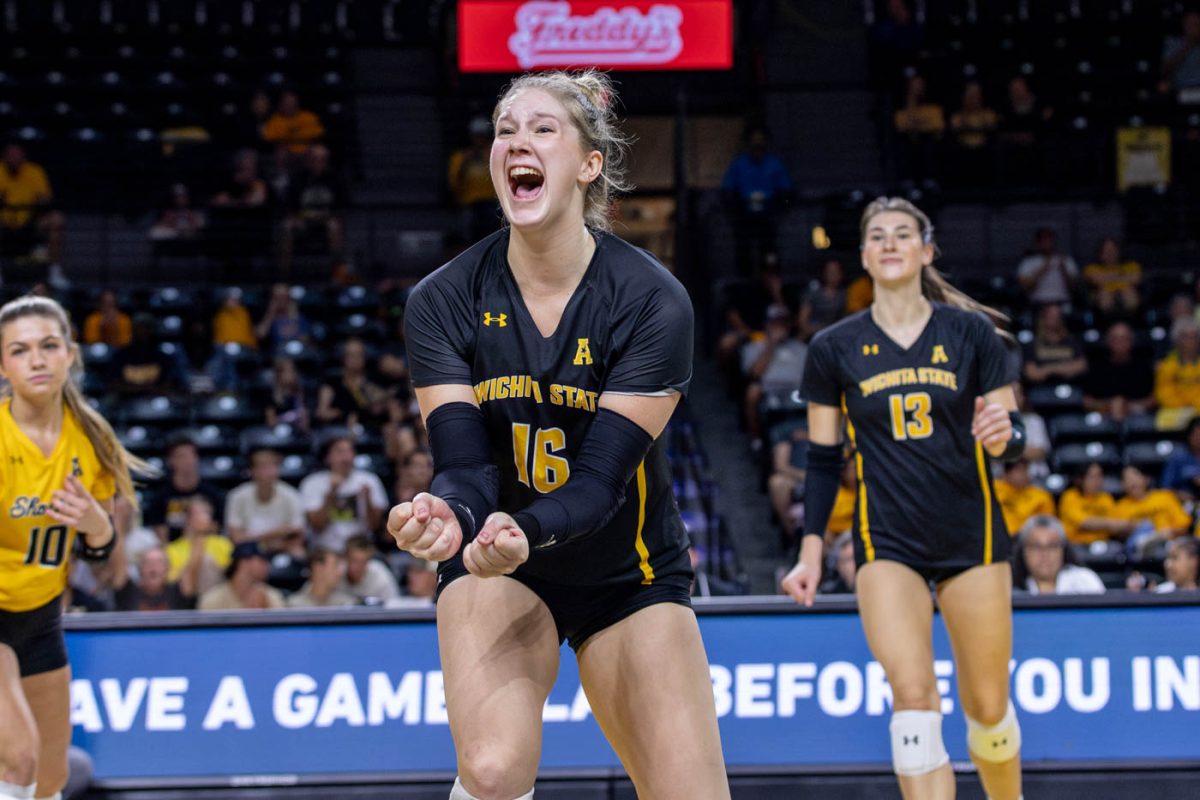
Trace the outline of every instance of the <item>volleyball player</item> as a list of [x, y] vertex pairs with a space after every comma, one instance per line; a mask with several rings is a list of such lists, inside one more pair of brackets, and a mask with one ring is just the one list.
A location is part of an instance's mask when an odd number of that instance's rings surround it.
[[435, 476], [431, 490], [391, 510], [388, 527], [402, 549], [439, 562], [438, 630], [448, 712], [460, 771], [450, 798], [500, 800], [532, 797], [539, 759], [543, 706], [557, 676], [560, 644], [571, 643], [594, 715], [643, 798], [729, 798], [706, 656], [688, 596], [691, 574], [685, 534], [675, 505], [664, 447], [658, 440], [691, 376], [693, 326], [691, 305], [683, 288], [654, 257], [606, 231], [609, 197], [621, 187], [622, 140], [616, 129], [612, 86], [598, 73], [549, 72], [517, 78], [495, 107], [490, 169], [507, 225], [420, 282], [405, 309], [412, 378], [433, 446]]
[[943, 743], [931, 637], [933, 604], [928, 584], [933, 583], [956, 660], [960, 700], [968, 725], [968, 748], [990, 799], [1016, 800], [1021, 794], [1020, 731], [1008, 693], [1011, 646], [1011, 570], [1008, 561], [1009, 539], [991, 481], [988, 458], [1018, 459], [1024, 447], [1023, 429], [1008, 378], [1003, 341], [992, 324], [1004, 318], [952, 288], [932, 266], [935, 253], [930, 220], [916, 206], [901, 198], [881, 198], [868, 205], [862, 217], [862, 262], [874, 285], [874, 304], [817, 334], [810, 347], [801, 393], [809, 402], [809, 449], [806, 532], [797, 566], [784, 578], [783, 587], [797, 600], [811, 606], [820, 577], [822, 538], [840, 475], [844, 416], [855, 451], [858, 492], [854, 525], [858, 604], [869, 647], [886, 672], [893, 693], [892, 760], [904, 798], [953, 798], [956, 782]]
[[65, 312], [54, 300], [29, 295], [0, 306], [0, 375], [6, 382], [0, 397], [0, 608], [0, 790], [0, 798], [59, 798], [68, 776], [67, 754], [71, 732], [69, 692], [70, 675], [62, 625], [61, 595], [66, 587], [68, 559], [74, 546], [86, 559], [103, 560], [112, 551], [116, 535], [111, 516], [113, 495], [135, 499], [128, 467], [146, 468], [122, 448], [110, 425], [86, 403], [70, 374], [83, 368]]

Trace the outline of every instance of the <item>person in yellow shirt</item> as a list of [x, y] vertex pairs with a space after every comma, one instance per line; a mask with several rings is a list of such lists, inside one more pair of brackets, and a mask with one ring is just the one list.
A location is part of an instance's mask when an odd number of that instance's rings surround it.
[[898, 169], [902, 178], [921, 180], [935, 177], [939, 161], [937, 148], [941, 141], [946, 127], [945, 113], [942, 106], [929, 100], [926, 96], [926, 86], [924, 78], [914, 74], [908, 80], [904, 104], [894, 114], [894, 125], [896, 136]]
[[321, 140], [326, 132], [316, 113], [301, 108], [297, 96], [294, 92], [286, 91], [280, 95], [275, 113], [263, 124], [262, 137], [268, 143], [285, 147], [294, 157], [302, 155], [311, 145]]
[[258, 343], [253, 322], [248, 309], [241, 303], [242, 291], [235, 287], [227, 290], [222, 304], [213, 317], [213, 334], [214, 354], [207, 367], [217, 391], [236, 391], [238, 384], [236, 352], [230, 352], [238, 347], [257, 351]]
[[1069, 540], [1076, 544], [1089, 544], [1095, 541], [1103, 541], [1111, 538], [1124, 539], [1133, 530], [1133, 523], [1128, 520], [1117, 518], [1114, 513], [1116, 502], [1111, 494], [1103, 490], [1104, 473], [1100, 463], [1092, 462], [1084, 467], [1075, 478], [1072, 485], [1059, 498], [1059, 515]]
[[93, 344], [103, 343], [113, 348], [120, 348], [128, 346], [132, 339], [132, 324], [130, 316], [118, 308], [116, 294], [111, 290], [103, 290], [98, 299], [98, 308], [85, 318], [83, 337], [84, 344]]
[[1055, 506], [1053, 496], [1046, 490], [1033, 484], [1029, 472], [1029, 461], [1023, 458], [1005, 465], [1003, 477], [994, 483], [996, 497], [1002, 509], [1006, 525], [1010, 536], [1015, 536], [1028, 518], [1040, 514], [1055, 515]]
[[51, 265], [49, 280], [56, 286], [64, 281], [61, 272], [63, 250], [65, 219], [61, 212], [48, 208], [53, 199], [51, 186], [45, 170], [39, 165], [27, 159], [24, 147], [13, 142], [5, 147], [0, 172], [0, 224], [6, 244], [14, 242], [30, 251], [37, 245], [39, 238], [44, 238], [46, 246], [45, 261]]
[[1088, 289], [1090, 301], [1094, 308], [1104, 314], [1126, 314], [1137, 310], [1140, 304], [1139, 290], [1142, 279], [1142, 268], [1139, 262], [1122, 259], [1120, 245], [1114, 238], [1106, 237], [1101, 241], [1096, 260], [1083, 268], [1082, 277]]
[[846, 290], [845, 316], [867, 308], [872, 304], [874, 296], [874, 289], [873, 282], [869, 275], [863, 273], [850, 283]]
[[191, 573], [195, 596], [222, 583], [224, 571], [230, 563], [234, 543], [226, 536], [222, 535], [214, 516], [213, 505], [202, 495], [196, 495], [188, 501], [186, 522], [183, 534], [165, 547], [169, 565], [167, 580], [172, 582], [180, 580], [185, 573]]
[[1130, 538], [1137, 537], [1137, 541], [1133, 543], [1140, 552], [1156, 542], [1172, 539], [1188, 532], [1192, 519], [1173, 492], [1161, 489], [1151, 489], [1149, 477], [1134, 465], [1128, 465], [1122, 472], [1122, 488], [1125, 495], [1115, 504], [1114, 517], [1132, 522], [1135, 526]]
[[137, 504], [129, 469], [153, 473], [153, 469], [124, 450], [109, 424], [87, 404], [70, 374], [82, 365], [65, 310], [56, 302], [46, 297], [24, 296], [0, 307], [0, 375], [6, 382], [0, 397], [0, 505], [4, 510], [0, 530], [0, 753], [28, 752], [31, 742], [38, 749], [22, 764], [4, 764], [5, 791], [20, 797], [52, 797], [62, 790], [67, 780], [67, 751], [71, 735], [69, 686], [70, 676], [62, 624], [63, 598], [71, 552], [78, 550], [86, 559], [105, 560], [113, 550], [117, 533], [111, 517], [115, 495]]
[[1168, 427], [1178, 428], [1193, 414], [1200, 410], [1200, 326], [1190, 320], [1182, 320], [1173, 327], [1174, 349], [1156, 365], [1154, 391], [1155, 399], [1160, 409], [1159, 415], [1170, 415], [1177, 418], [1166, 422], [1175, 422]]
[[448, 185], [456, 203], [463, 213], [463, 230], [467, 241], [475, 241], [496, 230], [499, 225], [499, 208], [490, 172], [490, 156], [493, 131], [491, 123], [485, 117], [474, 117], [469, 124], [470, 141], [468, 145], [453, 151], [448, 162]]
[[857, 479], [853, 452], [846, 459], [841, 478], [841, 483], [836, 494], [834, 506], [827, 524], [825, 538], [827, 546], [831, 547], [836, 539], [842, 534], [850, 530], [853, 524], [856, 497], [857, 493]]

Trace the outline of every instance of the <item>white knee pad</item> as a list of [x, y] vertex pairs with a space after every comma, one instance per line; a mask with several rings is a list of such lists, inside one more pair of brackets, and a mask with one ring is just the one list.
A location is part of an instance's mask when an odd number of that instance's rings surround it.
[[1019, 753], [1021, 745], [1021, 733], [1014, 707], [1010, 701], [1005, 715], [1000, 722], [991, 726], [984, 726], [969, 717], [966, 718], [968, 729], [968, 748], [972, 755], [984, 761], [996, 763], [1008, 762]]
[[[479, 800], [466, 791], [461, 782], [461, 779], [456, 777], [455, 783], [450, 795], [449, 800]], [[532, 789], [527, 793], [513, 799], [515, 800], [532, 800], [535, 791]]]
[[942, 734], [942, 714], [936, 711], [902, 710], [893, 713], [890, 726], [894, 772], [899, 775], [916, 776], [930, 773], [949, 762], [949, 756], [945, 749]]
[[27, 786], [21, 786], [0, 781], [0, 800], [33, 800], [36, 788], [36, 784], [32, 784]]

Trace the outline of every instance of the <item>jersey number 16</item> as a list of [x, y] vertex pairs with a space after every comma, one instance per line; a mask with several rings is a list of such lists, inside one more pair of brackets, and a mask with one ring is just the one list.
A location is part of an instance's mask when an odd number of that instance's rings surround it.
[[538, 429], [533, 431], [532, 464], [530, 457], [530, 442], [531, 426], [527, 423], [513, 423], [513, 451], [518, 480], [523, 484], [543, 494], [552, 492], [566, 482], [570, 472], [569, 463], [564, 457], [554, 454], [566, 448], [564, 431], [559, 428]]
[[916, 392], [905, 394], [893, 394], [888, 397], [893, 436], [896, 441], [927, 438], [932, 434], [931, 405], [931, 396], [926, 392]]

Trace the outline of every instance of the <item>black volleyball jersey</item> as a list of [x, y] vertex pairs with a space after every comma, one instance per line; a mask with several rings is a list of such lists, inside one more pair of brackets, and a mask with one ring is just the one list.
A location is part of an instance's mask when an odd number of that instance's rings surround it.
[[875, 559], [875, 544], [903, 542], [902, 550], [919, 562], [936, 563], [963, 551], [964, 537], [976, 537], [983, 545], [979, 560], [989, 564], [995, 539], [1007, 536], [1001, 509], [995, 497], [987, 454], [970, 433], [976, 397], [1010, 383], [1004, 345], [989, 321], [983, 315], [934, 302], [932, 317], [910, 348], [901, 348], [873, 321], [869, 309], [856, 313], [817, 334], [810, 345], [800, 393], [810, 402], [842, 408], [848, 419], [859, 481], [854, 528], [867, 562]]
[[[524, 509], [541, 493], [550, 493], [566, 482], [604, 392], [651, 395], [686, 392], [692, 369], [693, 314], [687, 292], [653, 256], [610, 234], [596, 233], [596, 249], [584, 276], [567, 305], [555, 333], [544, 338], [525, 305], [507, 263], [508, 233], [505, 229], [485, 239], [422, 280], [410, 295], [405, 314], [406, 340], [415, 387], [460, 383], [472, 386], [489, 430], [491, 456], [500, 473], [499, 509], [511, 513]], [[595, 585], [632, 581], [650, 583], [665, 575], [688, 571], [687, 539], [674, 498], [665, 448], [660, 437], [630, 480], [622, 507], [602, 529], [580, 540], [534, 551], [517, 572], [553, 581]]]

